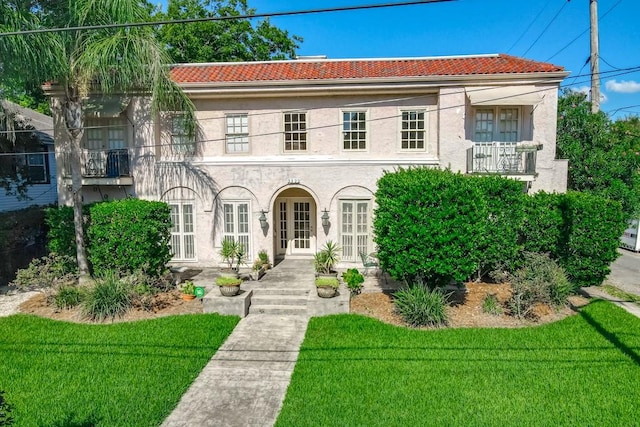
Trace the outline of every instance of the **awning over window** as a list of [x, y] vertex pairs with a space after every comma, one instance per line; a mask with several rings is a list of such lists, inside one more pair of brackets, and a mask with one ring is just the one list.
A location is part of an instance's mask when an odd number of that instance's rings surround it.
[[130, 97], [114, 96], [90, 96], [85, 102], [85, 113], [90, 116], [104, 118], [114, 118], [119, 117], [128, 106], [130, 102]]
[[470, 104], [480, 106], [484, 105], [488, 106], [493, 105], [535, 105], [543, 100], [543, 90], [535, 86], [512, 86], [510, 87], [472, 87], [466, 88], [466, 94], [470, 101]]

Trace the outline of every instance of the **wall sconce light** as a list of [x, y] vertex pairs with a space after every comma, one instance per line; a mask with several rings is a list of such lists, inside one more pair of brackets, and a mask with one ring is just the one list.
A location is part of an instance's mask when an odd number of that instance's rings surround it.
[[268, 226], [266, 215], [264, 210], [261, 210], [260, 212], [261, 214], [259, 218], [258, 218], [260, 222], [260, 226], [262, 229], [266, 229]]
[[324, 227], [328, 227], [329, 225], [329, 215], [327, 209], [325, 208], [321, 217], [322, 223], [322, 224]]

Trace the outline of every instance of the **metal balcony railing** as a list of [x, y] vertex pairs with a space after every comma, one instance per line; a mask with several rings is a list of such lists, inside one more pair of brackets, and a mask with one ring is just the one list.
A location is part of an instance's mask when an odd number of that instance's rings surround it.
[[537, 151], [542, 147], [537, 145], [526, 145], [514, 143], [508, 143], [493, 142], [489, 143], [475, 143], [474, 146], [467, 150], [467, 173], [481, 173], [509, 175], [534, 175], [536, 172], [536, 165]]
[[[86, 149], [82, 149], [80, 154], [81, 158], [81, 173], [83, 178], [109, 178], [126, 177], [131, 176], [129, 151], [125, 149], [93, 150]], [[71, 177], [70, 158], [70, 154], [66, 153], [64, 157], [63, 169], [65, 177]]]

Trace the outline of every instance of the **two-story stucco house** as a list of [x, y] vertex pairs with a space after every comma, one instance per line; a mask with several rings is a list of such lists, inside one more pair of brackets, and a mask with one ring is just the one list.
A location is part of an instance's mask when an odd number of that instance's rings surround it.
[[[383, 173], [399, 167], [423, 166], [446, 168], [467, 173], [504, 175], [523, 181], [523, 191], [566, 191], [567, 162], [555, 159], [558, 86], [567, 74], [562, 67], [504, 55], [480, 55], [453, 57], [342, 60], [304, 59], [292, 61], [174, 65], [170, 73], [192, 99], [197, 109], [199, 133], [195, 140], [186, 138], [179, 110], [152, 117], [146, 99], [135, 96], [103, 99], [99, 107], [89, 111], [86, 121], [83, 181], [85, 202], [130, 196], [165, 201], [172, 206], [174, 262], [187, 265], [204, 266], [220, 265], [219, 249], [224, 238], [232, 237], [245, 245], [251, 260], [264, 248], [272, 258], [310, 256], [329, 239], [340, 243], [343, 263], [360, 263], [359, 253], [374, 251], [372, 220], [376, 183]], [[62, 166], [59, 173], [60, 203], [70, 203], [68, 169]], [[64, 165], [65, 152], [57, 152], [58, 159]]]

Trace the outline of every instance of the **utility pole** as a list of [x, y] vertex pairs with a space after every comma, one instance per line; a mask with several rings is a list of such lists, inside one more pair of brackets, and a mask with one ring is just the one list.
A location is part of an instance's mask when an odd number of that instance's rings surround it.
[[591, 109], [594, 114], [600, 111], [600, 87], [599, 64], [599, 46], [598, 23], [597, 0], [590, 0], [590, 44], [591, 42], [590, 53], [591, 81]]

